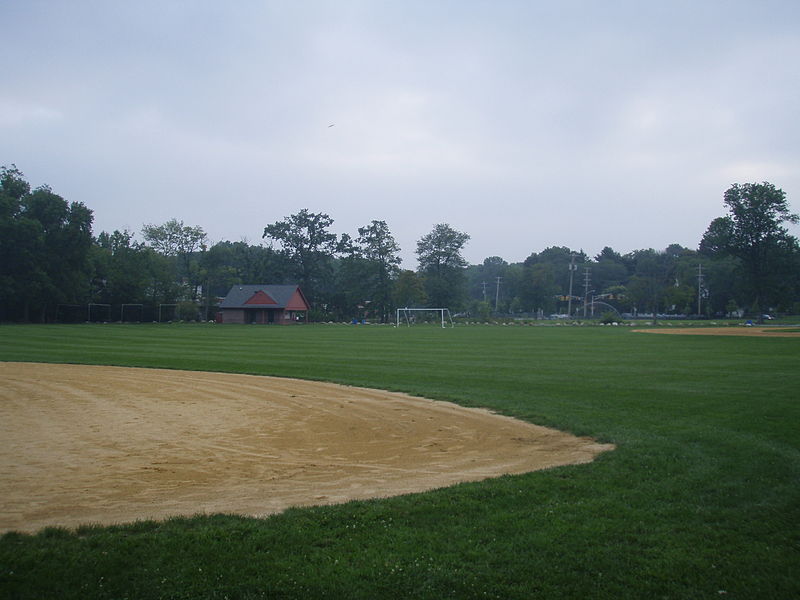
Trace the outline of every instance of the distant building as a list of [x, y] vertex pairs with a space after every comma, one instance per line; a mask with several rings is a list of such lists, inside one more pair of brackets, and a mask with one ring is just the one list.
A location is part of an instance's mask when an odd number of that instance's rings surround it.
[[221, 323], [256, 324], [291, 324], [301, 322], [308, 322], [309, 305], [299, 286], [293, 285], [234, 285], [220, 305], [217, 321]]

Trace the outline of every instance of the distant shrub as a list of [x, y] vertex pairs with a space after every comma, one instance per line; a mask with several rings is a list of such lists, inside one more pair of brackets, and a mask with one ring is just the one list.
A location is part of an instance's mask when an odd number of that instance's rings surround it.
[[197, 303], [185, 301], [178, 304], [176, 313], [179, 320], [184, 321], [195, 321], [199, 320], [199, 308]]
[[622, 319], [614, 312], [608, 311], [603, 314], [600, 320], [600, 323], [605, 324], [618, 323], [622, 323]]

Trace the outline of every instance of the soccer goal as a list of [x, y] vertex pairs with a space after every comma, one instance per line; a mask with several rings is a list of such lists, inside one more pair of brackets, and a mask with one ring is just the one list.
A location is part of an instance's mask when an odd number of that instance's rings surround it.
[[111, 305], [106, 303], [89, 303], [87, 306], [87, 322], [106, 321], [111, 321]]
[[165, 311], [165, 314], [170, 314], [172, 315], [170, 319], [171, 321], [175, 317], [177, 309], [177, 304], [160, 303], [158, 310], [158, 322], [161, 323], [162, 321], [162, 310], [165, 306], [168, 309], [172, 308], [171, 312], [170, 310]]
[[442, 328], [446, 328], [447, 326], [454, 327], [450, 312], [448, 308], [410, 308], [406, 307], [397, 309], [396, 324], [398, 328], [401, 324], [401, 320], [410, 326], [417, 321], [416, 313], [438, 313]]
[[[143, 304], [139, 303], [125, 303], [121, 305], [120, 314], [120, 322], [125, 322], [126, 308], [127, 306], [128, 310], [128, 315], [129, 321], [135, 319], [139, 322], [142, 320]], [[133, 317], [130, 316], [131, 312], [131, 309], [133, 309], [134, 315]], [[138, 307], [138, 311], [136, 310]]]

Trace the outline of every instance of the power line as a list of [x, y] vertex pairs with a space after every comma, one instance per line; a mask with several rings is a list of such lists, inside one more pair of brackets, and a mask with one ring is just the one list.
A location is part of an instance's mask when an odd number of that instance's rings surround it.
[[569, 266], [569, 271], [570, 275], [569, 282], [568, 307], [568, 311], [567, 312], [568, 316], [572, 317], [571, 311], [573, 288], [573, 277], [574, 273], [577, 269], [577, 265], [575, 265], [575, 258], [576, 254], [573, 252], [571, 255], [571, 262]]
[[703, 278], [702, 267], [702, 263], [698, 263], [698, 276], [697, 274], [698, 281], [698, 289], [697, 308], [697, 312], [698, 316], [702, 315], [701, 310], [702, 284]]
[[586, 267], [584, 271], [584, 298], [583, 317], [585, 318], [587, 315], [587, 310], [588, 298], [590, 282], [590, 268]]

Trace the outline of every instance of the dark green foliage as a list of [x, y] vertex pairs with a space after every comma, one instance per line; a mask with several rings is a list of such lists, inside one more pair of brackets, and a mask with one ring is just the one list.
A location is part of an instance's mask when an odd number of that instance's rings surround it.
[[179, 320], [191, 322], [197, 321], [199, 317], [199, 309], [196, 303], [188, 301], [184, 301], [177, 304], [176, 311], [176, 316]]
[[574, 317], [590, 316], [586, 308], [595, 298], [621, 313], [656, 313], [719, 316], [744, 309], [758, 318], [765, 312], [791, 313], [800, 298], [800, 246], [781, 223], [796, 221], [783, 191], [768, 183], [735, 185], [724, 193], [729, 215], [714, 220], [700, 243], [700, 252], [672, 244], [663, 250], [635, 250], [624, 255], [606, 246], [593, 260], [583, 252], [556, 245], [531, 254], [524, 262], [508, 264], [501, 256], [491, 256], [478, 265], [468, 265], [461, 253], [470, 236], [441, 223], [417, 242], [418, 272], [400, 271], [399, 248], [385, 221], [373, 220], [354, 237], [329, 231], [334, 221], [329, 215], [302, 210], [264, 228], [263, 236], [277, 247], [223, 241], [207, 249], [205, 232], [175, 219], [141, 228], [145, 243], [136, 242], [129, 231], [102, 232], [91, 242], [92, 212], [80, 203], [68, 203], [45, 186], [33, 190], [15, 166], [0, 169], [0, 321], [79, 321], [92, 313], [90, 304], [108, 304], [109, 320], [123, 314], [126, 305], [139, 305], [143, 321], [159, 320], [162, 306], [186, 300], [198, 303], [202, 320], [213, 319], [219, 301], [233, 285], [242, 283], [299, 284], [312, 303], [311, 320], [321, 321], [361, 319], [388, 323], [397, 307], [447, 307], [471, 319], [539, 318], [569, 312]]
[[207, 249], [207, 235], [200, 226], [186, 226], [183, 222], [173, 218], [161, 225], [148, 224], [143, 226], [142, 233], [146, 241], [152, 249], [160, 255], [175, 261], [176, 271], [173, 275], [173, 281], [185, 280], [184, 296], [193, 301], [197, 300], [199, 288], [204, 278], [204, 274], [201, 269], [202, 257]]
[[361, 278], [366, 284], [365, 294], [361, 300], [368, 300], [372, 306], [368, 307], [371, 314], [381, 322], [387, 322], [391, 320], [392, 304], [392, 290], [394, 282], [399, 272], [400, 259], [398, 255], [400, 248], [391, 234], [385, 221], [379, 221], [373, 220], [369, 225], [358, 229], [359, 235], [357, 242], [357, 254], [364, 262], [361, 271]]
[[[617, 448], [589, 464], [487, 480], [409, 496], [319, 508], [297, 509], [263, 520], [216, 516], [71, 531], [50, 528], [34, 536], [7, 534], [0, 541], [0, 596], [8, 598], [639, 598], [800, 598], [800, 536], [800, 437], [797, 432], [800, 340], [785, 338], [692, 337], [639, 334], [624, 328], [532, 327], [415, 328], [318, 326], [283, 328], [195, 325], [96, 326], [1, 326], [0, 359], [60, 361], [213, 370], [302, 377], [397, 390], [477, 406], [617, 444]], [[282, 351], [267, 358], [259, 351], [267, 344]]]
[[276, 241], [281, 247], [281, 252], [293, 267], [293, 275], [313, 305], [323, 300], [330, 291], [333, 271], [333, 257], [339, 244], [337, 235], [329, 231], [334, 221], [330, 216], [324, 213], [312, 213], [307, 208], [289, 216], [280, 221], [267, 225], [261, 237]]
[[399, 274], [394, 287], [394, 304], [398, 307], [425, 307], [427, 304], [427, 297], [423, 285], [422, 279], [416, 272], [409, 270], [402, 270]]
[[174, 270], [174, 259], [168, 258], [133, 240], [133, 234], [127, 231], [115, 231], [111, 234], [101, 232], [92, 248], [91, 257], [93, 273], [91, 301], [116, 305], [126, 303], [143, 303], [173, 302], [179, 291]]
[[600, 323], [605, 324], [620, 323], [621, 321], [619, 315], [611, 311], [603, 313], [600, 319]]
[[13, 167], [0, 169], [0, 319], [47, 321], [54, 318], [59, 303], [71, 303], [87, 295], [90, 276], [89, 254], [92, 241], [91, 233], [92, 211], [79, 202], [69, 203], [45, 185], [32, 191], [19, 170]]
[[464, 301], [465, 285], [464, 268], [468, 265], [461, 252], [470, 238], [468, 234], [456, 230], [447, 224], [437, 224], [432, 231], [418, 240], [416, 252], [419, 264], [419, 272], [423, 277], [423, 283], [429, 306], [460, 308]]
[[765, 182], [760, 184], [749, 183], [732, 185], [724, 194], [724, 202], [728, 210], [728, 215], [715, 219], [709, 226], [700, 244], [701, 251], [709, 256], [734, 257], [740, 261], [748, 294], [756, 313], [779, 300], [781, 288], [785, 286], [787, 279], [793, 279], [796, 287], [798, 244], [797, 240], [789, 234], [783, 223], [798, 223], [799, 216], [790, 212], [785, 192], [772, 184]]

